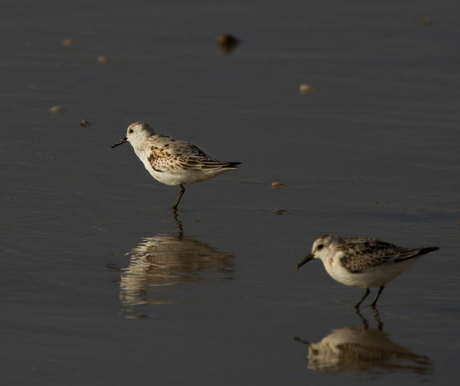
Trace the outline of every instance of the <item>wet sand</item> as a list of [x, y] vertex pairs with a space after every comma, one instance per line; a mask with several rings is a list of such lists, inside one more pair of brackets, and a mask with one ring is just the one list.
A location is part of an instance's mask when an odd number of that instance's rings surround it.
[[[368, 383], [449, 384], [458, 378], [459, 334], [459, 199], [459, 97], [458, 2], [444, 0], [436, 2], [295, 2], [172, 3], [141, 1], [67, 2], [64, 8], [51, 1], [4, 2], [1, 8], [0, 38], [2, 77], [0, 122], [2, 129], [1, 249], [3, 358], [0, 378], [3, 384], [92, 385], [150, 384], [249, 385]], [[317, 261], [296, 272], [294, 265], [309, 252], [313, 241], [324, 233], [377, 238], [403, 246], [437, 246], [442, 249], [422, 258], [407, 272], [388, 285], [379, 301], [377, 313], [365, 305], [358, 315], [353, 307], [363, 292], [334, 282]], [[218, 159], [243, 162], [240, 169], [187, 188], [176, 217], [169, 209], [179, 190], [151, 179], [129, 145], [114, 149], [109, 146], [123, 136], [129, 123], [146, 120], [160, 133], [193, 142]], [[227, 32], [240, 40], [229, 52], [222, 51], [217, 38]], [[272, 182], [281, 182], [286, 186], [272, 190]], [[299, 92], [304, 83], [315, 92]], [[331, 352], [321, 350], [331, 341]]]

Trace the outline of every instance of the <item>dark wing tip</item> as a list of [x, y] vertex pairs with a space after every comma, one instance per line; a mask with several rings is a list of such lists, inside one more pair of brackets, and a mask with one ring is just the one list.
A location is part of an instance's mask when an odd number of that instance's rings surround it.
[[239, 162], [228, 162], [227, 168], [228, 167], [238, 167], [236, 166], [242, 164]]
[[427, 248], [422, 248], [421, 253], [428, 253], [441, 249], [438, 247], [425, 247]]

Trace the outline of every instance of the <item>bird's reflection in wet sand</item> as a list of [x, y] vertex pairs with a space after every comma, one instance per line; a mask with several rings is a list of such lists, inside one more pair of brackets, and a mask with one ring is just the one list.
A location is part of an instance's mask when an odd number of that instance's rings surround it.
[[357, 312], [363, 322], [363, 326], [354, 326], [336, 329], [317, 343], [308, 342], [296, 337], [294, 339], [308, 346], [308, 369], [320, 371], [332, 371], [374, 373], [378, 371], [405, 372], [424, 375], [431, 374], [433, 369], [432, 361], [426, 356], [416, 354], [392, 341], [389, 335], [383, 332], [383, 324], [380, 320], [377, 312], [375, 316], [378, 323], [378, 329], [370, 328], [368, 322], [361, 314]]
[[169, 304], [181, 302], [173, 292], [164, 290], [164, 286], [180, 285], [213, 280], [230, 280], [233, 276], [233, 254], [220, 252], [207, 244], [201, 242], [191, 235], [184, 235], [183, 228], [175, 212], [175, 219], [177, 226], [177, 232], [161, 234], [151, 237], [146, 237], [134, 248], [128, 254], [130, 258], [128, 267], [122, 270], [120, 281], [120, 297], [126, 312], [133, 311], [132, 307], [143, 304]]

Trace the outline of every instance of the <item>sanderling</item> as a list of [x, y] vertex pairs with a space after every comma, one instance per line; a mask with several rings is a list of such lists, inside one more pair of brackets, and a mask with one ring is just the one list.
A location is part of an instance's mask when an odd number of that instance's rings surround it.
[[212, 158], [199, 148], [191, 143], [175, 140], [171, 137], [158, 134], [148, 125], [142, 122], [135, 122], [128, 127], [126, 136], [121, 139], [112, 145], [113, 148], [126, 142], [130, 142], [136, 154], [143, 163], [145, 167], [156, 180], [167, 185], [180, 185], [180, 192], [172, 207], [173, 210], [177, 210], [177, 207], [185, 191], [184, 185], [189, 184], [193, 184], [210, 179], [224, 172], [236, 169], [239, 162], [222, 162]]
[[380, 287], [376, 297], [371, 305], [374, 307], [386, 284], [406, 270], [421, 256], [428, 253], [440, 249], [436, 247], [404, 248], [370, 238], [341, 238], [335, 235], [323, 235], [313, 243], [312, 252], [296, 265], [297, 270], [314, 258], [321, 259], [328, 274], [337, 281], [348, 286], [365, 288], [365, 294], [355, 307], [358, 308], [370, 292], [369, 288]]

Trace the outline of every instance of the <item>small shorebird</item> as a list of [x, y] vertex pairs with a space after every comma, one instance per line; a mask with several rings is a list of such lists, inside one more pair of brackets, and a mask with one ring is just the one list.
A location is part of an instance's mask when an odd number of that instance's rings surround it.
[[297, 269], [315, 258], [320, 259], [329, 275], [337, 281], [348, 286], [365, 288], [365, 294], [355, 306], [357, 309], [370, 293], [370, 288], [379, 287], [377, 295], [371, 305], [374, 307], [386, 284], [410, 267], [420, 256], [439, 249], [437, 247], [403, 248], [371, 238], [341, 238], [335, 235], [323, 235], [314, 242], [311, 253], [296, 265]]
[[126, 142], [130, 142], [136, 154], [143, 163], [145, 167], [156, 180], [167, 185], [180, 185], [180, 192], [171, 209], [175, 211], [185, 191], [184, 185], [193, 184], [210, 179], [222, 173], [236, 169], [239, 162], [222, 162], [212, 158], [199, 148], [191, 143], [175, 140], [171, 137], [158, 134], [148, 125], [142, 122], [135, 122], [128, 127], [126, 136], [111, 146], [113, 148]]

